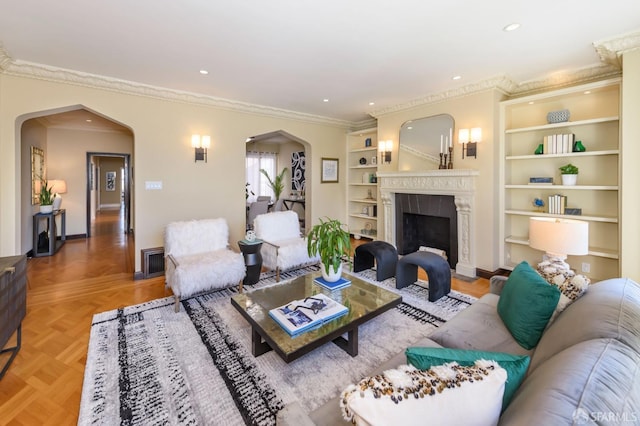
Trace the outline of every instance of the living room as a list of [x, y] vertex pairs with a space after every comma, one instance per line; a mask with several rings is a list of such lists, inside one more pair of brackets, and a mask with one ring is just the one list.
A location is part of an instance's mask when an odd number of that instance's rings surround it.
[[[381, 172], [397, 171], [399, 128], [405, 121], [446, 113], [455, 118], [455, 129], [481, 127], [484, 135], [476, 156], [462, 159], [457, 143], [454, 152], [454, 169], [475, 169], [480, 176], [476, 181], [475, 265], [477, 271], [487, 276], [499, 271], [503, 263], [500, 254], [499, 174], [500, 102], [520, 95], [524, 82], [502, 77], [487, 76], [458, 85], [454, 89], [428, 93], [416, 89], [414, 96], [385, 106], [372, 107], [368, 112], [369, 119], [351, 120], [231, 100], [138, 83], [64, 66], [28, 61], [12, 53], [13, 46], [7, 42], [0, 50], [0, 233], [0, 256], [25, 254], [32, 249], [30, 231], [35, 207], [30, 202], [30, 157], [26, 154], [30, 146], [38, 144], [45, 148], [47, 174], [69, 180], [64, 202], [68, 214], [67, 235], [82, 236], [90, 232], [86, 217], [87, 196], [84, 155], [70, 160], [63, 145], [57, 145], [65, 135], [42, 127], [37, 130], [35, 140], [22, 134], [24, 123], [30, 120], [72, 110], [86, 110], [128, 129], [132, 140], [132, 177], [133, 183], [131, 228], [136, 236], [131, 249], [134, 275], [142, 272], [140, 250], [161, 246], [166, 223], [178, 220], [224, 217], [228, 221], [232, 248], [244, 236], [246, 202], [244, 198], [246, 139], [252, 136], [282, 131], [306, 142], [308, 194], [305, 205], [309, 223], [315, 223], [324, 216], [347, 219], [348, 170], [347, 133], [375, 126], [378, 140], [391, 140], [394, 145], [391, 163], [377, 165]], [[640, 206], [640, 195], [636, 189], [640, 174], [634, 160], [640, 153], [640, 146], [634, 142], [640, 133], [640, 123], [632, 117], [640, 115], [640, 56], [637, 32], [629, 35], [617, 32], [606, 35], [614, 40], [598, 46], [612, 58], [605, 66], [618, 63], [616, 71], [596, 67], [569, 73], [575, 80], [557, 83], [552, 77], [529, 83], [530, 94], [581, 82], [621, 77], [620, 138], [620, 169], [619, 275], [640, 281], [640, 264], [635, 260], [640, 253], [639, 224], [634, 219]], [[207, 161], [194, 162], [191, 138], [194, 133], [212, 136]], [[338, 183], [321, 183], [322, 158], [338, 158]], [[94, 152], [114, 152], [112, 141], [107, 141], [90, 147]], [[73, 140], [96, 139], [90, 131], [73, 134]], [[146, 182], [161, 182], [162, 190], [145, 190]]]

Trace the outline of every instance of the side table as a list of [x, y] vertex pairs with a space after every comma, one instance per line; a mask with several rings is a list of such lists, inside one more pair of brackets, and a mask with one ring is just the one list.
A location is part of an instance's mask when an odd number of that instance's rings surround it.
[[262, 244], [262, 240], [257, 239], [253, 241], [242, 240], [237, 242], [244, 257], [246, 268], [246, 275], [243, 281], [243, 285], [248, 285], [257, 283], [259, 280], [262, 267], [262, 262], [263, 260], [260, 252]]
[[[66, 209], [55, 210], [49, 213], [37, 213], [33, 215], [33, 257], [50, 256], [54, 255], [65, 242], [66, 238]], [[44, 241], [46, 246], [39, 246], [39, 236], [43, 231], [48, 238]], [[60, 240], [57, 240], [57, 231], [56, 216], [60, 216]], [[46, 225], [44, 229], [40, 228], [42, 224]]]

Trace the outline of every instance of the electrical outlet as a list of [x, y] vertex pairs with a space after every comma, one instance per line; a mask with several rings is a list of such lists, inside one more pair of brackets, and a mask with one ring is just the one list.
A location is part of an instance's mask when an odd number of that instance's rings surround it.
[[582, 264], [581, 271], [584, 273], [590, 273], [590, 263], [584, 262]]

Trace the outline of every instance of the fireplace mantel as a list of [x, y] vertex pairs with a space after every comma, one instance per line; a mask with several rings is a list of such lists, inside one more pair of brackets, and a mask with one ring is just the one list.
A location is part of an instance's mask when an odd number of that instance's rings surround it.
[[479, 174], [478, 170], [458, 169], [445, 169], [417, 172], [377, 172], [378, 179], [384, 214], [382, 235], [385, 241], [396, 246], [395, 223], [395, 193], [402, 193], [436, 195], [453, 195], [457, 211], [458, 235], [458, 262], [456, 266], [456, 272], [461, 275], [469, 277], [476, 277], [475, 228], [475, 179]]

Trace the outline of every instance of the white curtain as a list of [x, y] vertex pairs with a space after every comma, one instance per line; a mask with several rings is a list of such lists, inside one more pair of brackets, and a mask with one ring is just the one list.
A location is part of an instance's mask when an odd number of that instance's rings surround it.
[[272, 181], [275, 177], [276, 173], [276, 153], [262, 152], [246, 152], [246, 181], [248, 184], [249, 196], [246, 201], [250, 202], [255, 201], [258, 195], [274, 197], [274, 193], [269, 186], [267, 178], [260, 172], [260, 169], [265, 169]]

